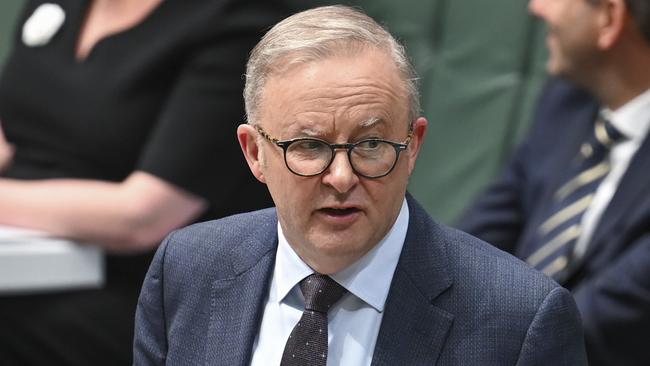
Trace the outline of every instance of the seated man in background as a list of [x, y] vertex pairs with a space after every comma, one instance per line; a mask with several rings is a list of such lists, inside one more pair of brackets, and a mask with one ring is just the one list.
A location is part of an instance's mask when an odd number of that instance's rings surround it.
[[245, 95], [248, 123], [238, 128], [238, 139], [253, 175], [266, 184], [277, 207], [196, 225], [173, 233], [161, 245], [145, 279], [136, 315], [134, 357], [136, 365], [188, 364], [263, 365], [586, 365], [579, 315], [569, 292], [510, 256], [473, 237], [435, 223], [405, 190], [425, 135], [428, 121], [420, 116], [415, 73], [402, 47], [377, 23], [359, 11], [341, 6], [315, 8], [289, 17], [270, 30], [252, 52], [247, 66]]
[[629, 366], [650, 364], [650, 180], [650, 142], [647, 137], [650, 120], [650, 1], [644, 0], [532, 0], [530, 10], [547, 22], [550, 57], [547, 65], [549, 73], [570, 81], [552, 79], [543, 94], [535, 121], [529, 136], [520, 147], [501, 178], [490, 187], [459, 224], [461, 228], [523, 259], [573, 292], [583, 320], [589, 364], [593, 366]]

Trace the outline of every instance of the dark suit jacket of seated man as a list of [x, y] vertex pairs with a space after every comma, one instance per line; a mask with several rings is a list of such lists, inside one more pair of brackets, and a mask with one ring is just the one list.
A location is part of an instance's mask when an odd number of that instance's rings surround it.
[[[460, 228], [520, 257], [553, 276], [573, 293], [583, 320], [588, 358], [590, 366], [650, 366], [650, 196], [650, 141], [647, 136], [650, 125], [650, 4], [647, 0], [568, 0], [554, 1], [536, 0], [531, 2], [531, 10], [549, 25], [548, 43], [550, 54], [547, 67], [552, 76], [544, 91], [529, 135], [517, 150], [501, 177], [481, 196], [459, 224]], [[589, 173], [574, 174], [573, 168], [586, 160], [585, 154], [594, 151], [586, 143], [605, 119], [624, 136], [611, 146], [607, 158], [603, 162], [588, 169]], [[584, 185], [561, 202], [556, 197], [569, 182], [579, 182]], [[539, 235], [540, 229], [556, 226], [557, 230], [545, 240]], [[573, 230], [581, 234], [572, 240], [554, 240]]]
[[[143, 286], [137, 312], [134, 350], [136, 365], [521, 365], [586, 365], [580, 318], [570, 293], [515, 258], [467, 234], [437, 224], [405, 190], [428, 124], [419, 114], [416, 77], [402, 47], [372, 19], [351, 8], [336, 6], [313, 9], [288, 18], [271, 29], [254, 49], [247, 67], [245, 94], [248, 122], [237, 129], [238, 137], [252, 173], [268, 187], [277, 207], [191, 226], [170, 235], [159, 248]], [[339, 301], [326, 303], [330, 310], [316, 309], [311, 284], [314, 277], [327, 295], [347, 291]]]

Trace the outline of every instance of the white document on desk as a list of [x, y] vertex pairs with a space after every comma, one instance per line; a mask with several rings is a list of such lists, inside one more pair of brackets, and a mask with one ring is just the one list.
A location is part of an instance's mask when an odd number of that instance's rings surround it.
[[68, 240], [54, 238], [42, 232], [4, 226], [0, 226], [0, 294], [32, 294], [84, 288], [100, 288], [104, 283], [105, 278], [104, 269], [104, 255], [102, 250], [96, 246], [79, 244]]

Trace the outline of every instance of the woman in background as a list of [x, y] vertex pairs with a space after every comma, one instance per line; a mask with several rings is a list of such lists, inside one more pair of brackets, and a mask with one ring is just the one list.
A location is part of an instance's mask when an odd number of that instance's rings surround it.
[[0, 224], [36, 229], [58, 236], [96, 244], [107, 250], [107, 283], [101, 290], [74, 290], [51, 294], [0, 296], [0, 363], [8, 365], [125, 365], [131, 363], [133, 320], [138, 293], [154, 247], [172, 230], [196, 220], [209, 219], [272, 205], [264, 186], [255, 182], [242, 159], [235, 136], [235, 128], [243, 119], [242, 76], [247, 55], [265, 29], [288, 13], [284, 6], [271, 1], [233, 0], [55, 0], [49, 4], [29, 0], [18, 23], [12, 52], [0, 80], [0, 176]]

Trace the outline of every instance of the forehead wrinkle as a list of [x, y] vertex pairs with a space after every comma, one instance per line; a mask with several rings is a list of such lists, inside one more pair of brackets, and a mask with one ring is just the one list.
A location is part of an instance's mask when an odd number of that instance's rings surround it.
[[354, 126], [348, 124], [345, 129], [361, 127], [365, 129], [377, 125], [378, 120], [384, 121], [379, 126], [383, 125], [390, 121], [394, 122], [399, 120], [408, 113], [408, 99], [402, 83], [397, 76], [391, 74], [377, 75], [352, 75], [343, 78], [325, 80], [315, 75], [313, 79], [308, 75], [308, 82], [303, 88], [296, 88], [294, 83], [280, 83], [281, 91], [292, 97], [276, 100], [277, 107], [283, 106], [287, 119], [283, 118], [286, 123], [282, 123], [284, 137], [294, 137], [298, 134], [324, 136], [340, 133], [338, 124], [344, 121], [354, 122]]
[[359, 98], [363, 100], [375, 100], [385, 98], [392, 102], [399, 103], [402, 101], [406, 102], [406, 98], [394, 92], [395, 88], [390, 85], [391, 83], [368, 78], [358, 78], [339, 83], [339, 85], [318, 87], [305, 91], [304, 96], [307, 99], [316, 101], [320, 103], [330, 101], [333, 103], [350, 99]]
[[[389, 91], [381, 89], [375, 88], [369, 91], [364, 87], [351, 87], [347, 86], [342, 88], [321, 88], [309, 92], [305, 97], [306, 107], [318, 112], [335, 116], [339, 118], [346, 115], [355, 114], [359, 113], [359, 109], [364, 110], [366, 119], [371, 117], [380, 118], [390, 117], [395, 118], [399, 116], [391, 116], [394, 109], [392, 105], [399, 105], [399, 100], [397, 96]], [[370, 124], [370, 120], [364, 120], [364, 123]], [[404, 109], [403, 106], [399, 106], [398, 110]], [[376, 115], [367, 116], [368, 113]]]
[[[329, 97], [317, 97], [304, 104], [296, 106], [299, 110], [293, 112], [291, 121], [285, 125], [287, 135], [293, 137], [300, 134], [325, 138], [333, 133], [338, 134], [351, 128], [355, 130], [359, 128], [366, 129], [387, 127], [389, 121], [395, 122], [401, 119], [399, 115], [394, 115], [396, 111], [390, 107], [390, 103], [384, 98], [373, 95], [358, 95], [350, 94], [335, 100]], [[339, 123], [346, 123], [346, 127], [340, 130]], [[353, 122], [350, 126], [344, 121]]]

